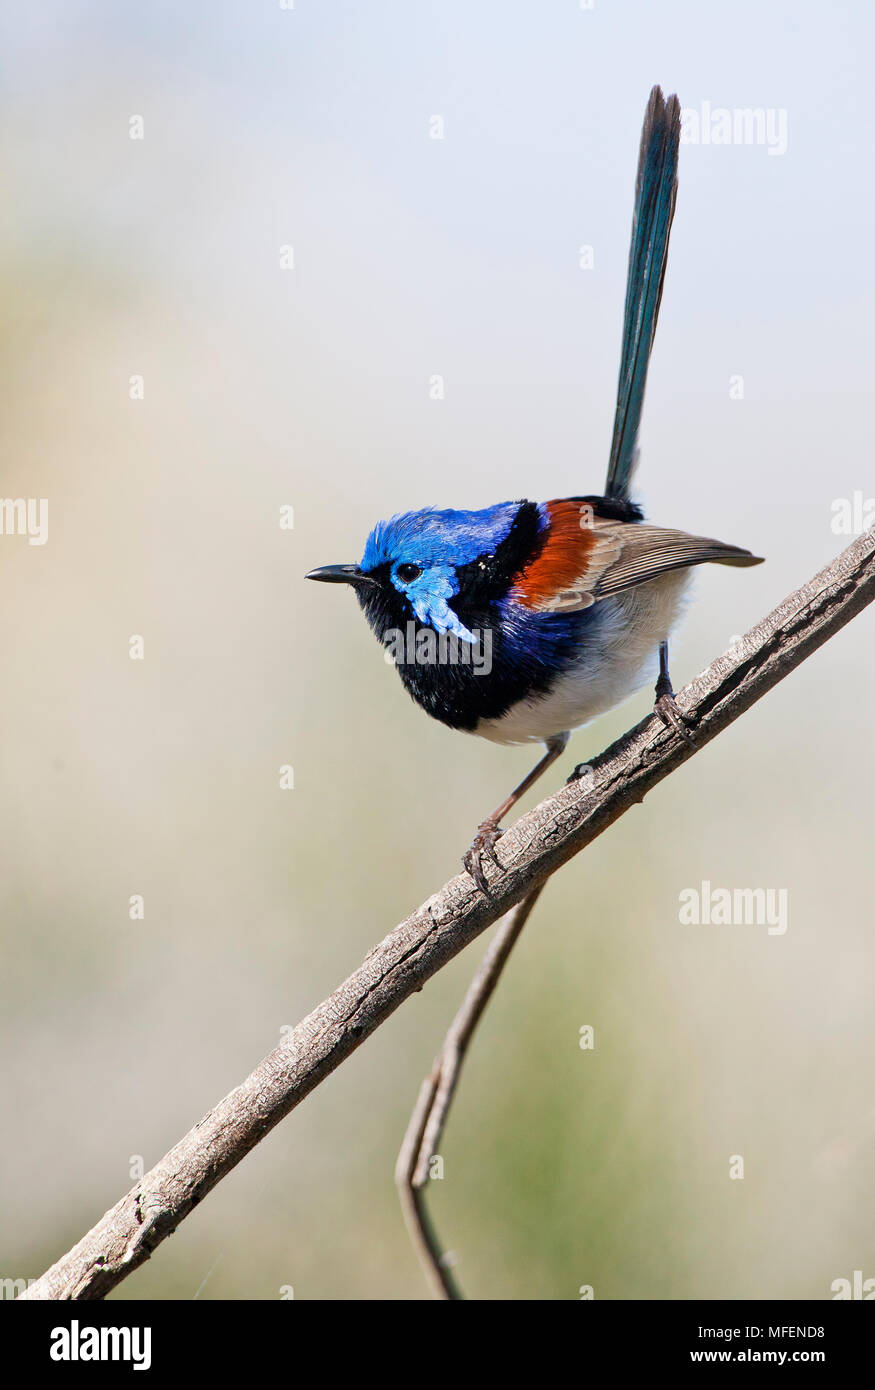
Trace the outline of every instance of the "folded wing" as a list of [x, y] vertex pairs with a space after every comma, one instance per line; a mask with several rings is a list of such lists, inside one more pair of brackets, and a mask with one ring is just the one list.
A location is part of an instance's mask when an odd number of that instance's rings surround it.
[[576, 499], [547, 503], [549, 527], [540, 553], [520, 572], [512, 593], [516, 601], [539, 611], [575, 611], [654, 579], [667, 572], [708, 562], [747, 567], [762, 561], [746, 549], [678, 531], [647, 524], [606, 519], [593, 514], [593, 509]]

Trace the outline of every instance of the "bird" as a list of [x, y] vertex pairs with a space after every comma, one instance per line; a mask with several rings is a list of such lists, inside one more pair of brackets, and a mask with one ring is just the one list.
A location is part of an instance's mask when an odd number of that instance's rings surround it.
[[488, 862], [502, 870], [496, 847], [508, 812], [565, 750], [571, 732], [615, 706], [656, 676], [654, 709], [665, 725], [690, 742], [696, 737], [675, 701], [669, 670], [668, 640], [681, 612], [692, 567], [708, 562], [740, 567], [760, 564], [763, 558], [738, 546], [649, 523], [631, 495], [646, 381], [662, 294], [676, 200], [680, 129], [680, 102], [653, 87], [643, 122], [635, 190], [616, 409], [604, 492], [537, 502], [522, 498], [474, 510], [426, 508], [390, 516], [372, 528], [359, 563], [322, 566], [304, 577], [351, 587], [373, 632], [393, 659], [406, 690], [427, 713], [449, 727], [502, 744], [543, 743], [544, 755], [508, 797], [480, 824], [462, 863], [481, 892], [489, 896]]

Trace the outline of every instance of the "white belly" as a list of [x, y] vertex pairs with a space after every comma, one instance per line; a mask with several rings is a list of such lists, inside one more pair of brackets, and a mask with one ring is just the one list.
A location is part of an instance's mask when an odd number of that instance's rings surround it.
[[600, 602], [607, 611], [596, 650], [591, 646], [586, 650], [585, 664], [563, 676], [548, 694], [517, 702], [501, 719], [480, 721], [475, 731], [477, 735], [498, 743], [509, 744], [542, 741], [554, 734], [573, 730], [614, 707], [657, 676], [659, 642], [666, 640], [679, 615], [690, 574], [689, 569], [679, 569]]

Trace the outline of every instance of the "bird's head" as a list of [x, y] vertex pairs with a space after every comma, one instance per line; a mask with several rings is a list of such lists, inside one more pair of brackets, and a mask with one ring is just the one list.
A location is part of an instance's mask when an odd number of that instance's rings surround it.
[[377, 637], [412, 620], [441, 634], [450, 634], [472, 645], [477, 639], [471, 627], [482, 622], [490, 604], [506, 595], [513, 577], [537, 543], [544, 522], [539, 508], [530, 502], [502, 503], [478, 512], [428, 509], [397, 515], [376, 525], [368, 537], [360, 565], [331, 565], [309, 572], [307, 579], [351, 584]]

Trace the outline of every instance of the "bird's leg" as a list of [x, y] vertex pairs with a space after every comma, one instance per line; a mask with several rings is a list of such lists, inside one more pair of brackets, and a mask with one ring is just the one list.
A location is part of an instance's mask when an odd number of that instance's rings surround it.
[[672, 728], [690, 743], [695, 743], [695, 739], [687, 726], [686, 719], [676, 702], [670, 678], [668, 664], [668, 642], [663, 640], [659, 647], [659, 673], [655, 688], [655, 711], [666, 726]]
[[488, 895], [488, 887], [482, 864], [483, 855], [489, 857], [500, 868], [495, 849], [496, 840], [504, 833], [500, 828], [500, 823], [518, 801], [563, 752], [570, 736], [567, 731], [552, 736], [545, 741], [547, 750], [544, 755], [524, 779], [495, 811], [480, 824], [475, 838], [463, 859], [464, 866], [484, 895]]

